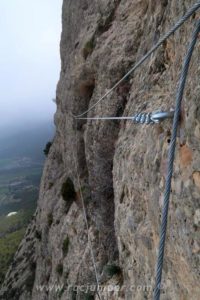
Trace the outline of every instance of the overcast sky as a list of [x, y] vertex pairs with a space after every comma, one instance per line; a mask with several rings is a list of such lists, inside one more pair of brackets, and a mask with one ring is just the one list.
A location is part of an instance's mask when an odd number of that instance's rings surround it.
[[61, 31], [61, 12], [62, 0], [0, 0], [0, 101], [0, 128], [13, 124], [19, 124], [20, 122], [44, 120], [52, 118], [56, 108], [52, 100], [55, 96], [56, 85], [59, 78], [60, 66], [60, 60], [59, 47]]

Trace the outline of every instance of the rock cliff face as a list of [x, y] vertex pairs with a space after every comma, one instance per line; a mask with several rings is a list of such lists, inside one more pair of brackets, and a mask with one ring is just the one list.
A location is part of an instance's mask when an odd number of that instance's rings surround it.
[[[85, 204], [90, 236], [98, 277], [101, 287], [107, 287], [100, 294], [101, 299], [152, 299], [152, 294], [162, 206], [167, 157], [171, 133], [171, 121], [165, 121], [162, 125], [146, 126], [135, 125], [129, 121], [125, 122], [73, 120], [72, 113], [79, 114], [93, 104], [157, 41], [194, 2], [189, 0], [94, 0], [64, 0], [62, 17], [63, 27], [61, 42], [61, 56], [62, 64], [60, 78], [57, 89], [57, 111], [55, 115], [56, 133], [43, 173], [37, 210], [8, 272], [0, 294], [1, 299], [30, 299], [34, 300], [73, 299], [100, 299], [91, 292], [77, 291], [69, 287], [85, 285], [95, 285], [96, 281], [90, 245], [82, 207], [82, 199]], [[163, 278], [164, 285], [160, 299], [199, 299], [199, 265], [200, 243], [199, 235], [200, 217], [199, 199], [200, 191], [200, 82], [200, 46], [198, 41], [192, 60], [182, 110], [182, 119], [179, 130], [173, 180]], [[109, 96], [87, 115], [91, 116], [123, 116], [130, 115], [137, 111], [154, 111], [161, 108], [168, 110], [174, 106], [177, 84], [183, 60], [193, 29], [196, 14], [153, 55], [148, 61]], [[112, 292], [108, 290], [109, 285], [122, 287], [119, 291]]]

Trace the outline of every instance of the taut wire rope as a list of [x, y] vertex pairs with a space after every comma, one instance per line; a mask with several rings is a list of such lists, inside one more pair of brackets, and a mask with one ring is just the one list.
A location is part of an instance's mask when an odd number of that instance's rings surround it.
[[[91, 255], [93, 267], [94, 268], [96, 283], [96, 290], [99, 300], [102, 300], [100, 293], [100, 286], [99, 281], [96, 264], [94, 253], [90, 236], [89, 229], [89, 225], [88, 223], [86, 209], [82, 191], [80, 179], [80, 175], [78, 169], [78, 160], [73, 151], [73, 156], [75, 165], [77, 180], [77, 182], [79, 189], [81, 201], [83, 212], [84, 219], [86, 227], [87, 235], [88, 239], [88, 243]], [[75, 139], [76, 149], [78, 149], [78, 143], [77, 130], [75, 134]], [[77, 129], [77, 124], [75, 124], [76, 126]]]
[[109, 90], [96, 102], [83, 112], [77, 115], [71, 114], [75, 118], [79, 118], [91, 111], [94, 108], [103, 100], [115, 89], [125, 80], [127, 79], [129, 75], [130, 75], [148, 59], [155, 50], [162, 45], [164, 41], [170, 37], [182, 24], [200, 8], [200, 1], [199, 1], [193, 5], [187, 12], [184, 16], [180, 18], [174, 26], [161, 38], [160, 39], [147, 53], [133, 66], [120, 80]]
[[159, 249], [157, 261], [156, 280], [154, 295], [154, 300], [159, 300], [160, 298], [161, 283], [162, 275], [163, 264], [165, 243], [166, 237], [167, 227], [167, 223], [169, 207], [169, 203], [171, 191], [171, 183], [173, 172], [173, 167], [175, 155], [176, 142], [177, 132], [179, 121], [181, 110], [181, 105], [185, 86], [189, 68], [190, 63], [193, 52], [200, 30], [200, 20], [199, 20], [195, 29], [193, 33], [191, 42], [188, 49], [183, 66], [179, 82], [176, 99], [175, 109], [173, 121], [172, 133], [169, 151], [168, 154], [168, 161], [167, 174], [165, 188], [164, 199], [162, 211], [162, 217], [160, 234]]

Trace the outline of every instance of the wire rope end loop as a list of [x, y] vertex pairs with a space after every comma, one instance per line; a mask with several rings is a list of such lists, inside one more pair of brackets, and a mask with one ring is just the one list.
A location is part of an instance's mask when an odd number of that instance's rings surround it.
[[166, 119], [172, 119], [174, 115], [174, 110], [172, 110], [168, 112], [164, 111], [157, 111], [152, 113], [151, 116], [151, 120], [155, 123], [159, 123], [165, 120]]

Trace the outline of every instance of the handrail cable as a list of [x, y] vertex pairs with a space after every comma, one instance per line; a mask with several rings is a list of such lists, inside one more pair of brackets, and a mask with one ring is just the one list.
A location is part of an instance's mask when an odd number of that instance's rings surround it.
[[[181, 110], [181, 106], [185, 85], [188, 73], [189, 66], [194, 48], [200, 31], [200, 20], [199, 20], [193, 34], [191, 43], [190, 43], [181, 74], [177, 93], [175, 110], [174, 112], [173, 123], [172, 136], [168, 156], [168, 167], [167, 174], [164, 197], [164, 202], [162, 212], [161, 230], [160, 232], [159, 251], [157, 261], [156, 277], [156, 281], [154, 293], [154, 300], [160, 300], [160, 294], [162, 275], [163, 264], [165, 243], [166, 237], [170, 195], [171, 191], [171, 183], [173, 172], [173, 166], [174, 162], [175, 154], [177, 131], [180, 115]], [[132, 73], [140, 66], [141, 66], [146, 59], [167, 39], [191, 16], [200, 8], [200, 1], [198, 1], [193, 7], [189, 9], [187, 13], [181, 18], [177, 22], [146, 54], [107, 92], [95, 103], [92, 105], [85, 111], [78, 115], [71, 115], [76, 119], [118, 119], [129, 119], [134, 117], [108, 117], [86, 118], [80, 118], [84, 115], [91, 111], [99, 103], [104, 99], [126, 79]], [[80, 178], [78, 170], [78, 163], [73, 152], [76, 169], [78, 184], [80, 188], [80, 193], [83, 209], [84, 217], [86, 225], [88, 236], [88, 241], [95, 273], [97, 286], [97, 294], [100, 300], [101, 300], [101, 296], [99, 294], [99, 281], [97, 271], [96, 264], [89, 233], [89, 226], [88, 224], [86, 210], [82, 193], [81, 189]], [[77, 133], [76, 135], [76, 145], [77, 143]]]
[[162, 111], [162, 110], [151, 113], [141, 113], [143, 112], [133, 114], [132, 116], [126, 117], [125, 116], [119, 117], [89, 117], [85, 118], [83, 117], [77, 119], [81, 120], [130, 120], [135, 123], [142, 124], [146, 124], [146, 125], [150, 124], [154, 124], [159, 123], [169, 118], [173, 118], [174, 114], [174, 110], [173, 109], [168, 112], [169, 111]]
[[169, 203], [171, 191], [171, 183], [173, 172], [173, 167], [175, 155], [176, 142], [177, 132], [181, 110], [181, 105], [182, 101], [187, 77], [190, 63], [193, 52], [198, 36], [200, 32], [200, 19], [197, 24], [193, 33], [191, 42], [188, 49], [183, 66], [180, 78], [177, 92], [175, 109], [173, 123], [172, 134], [168, 156], [168, 164], [166, 181], [165, 188], [164, 199], [162, 211], [162, 217], [160, 234], [159, 251], [157, 260], [156, 281], [155, 289], [154, 294], [154, 300], [160, 300], [160, 294], [162, 274], [165, 244], [167, 228], [167, 223], [169, 207]]
[[[80, 175], [78, 169], [78, 160], [73, 150], [73, 156], [75, 164], [76, 173], [77, 177], [77, 181], [79, 188], [80, 195], [82, 206], [85, 223], [87, 232], [88, 239], [88, 243], [90, 250], [93, 266], [95, 274], [96, 284], [96, 290], [99, 300], [102, 300], [100, 293], [100, 286], [99, 281], [96, 264], [94, 253], [91, 240], [90, 237], [88, 219], [87, 221], [87, 216], [85, 204], [83, 196], [82, 191], [80, 180]], [[77, 134], [76, 132], [75, 137], [76, 149], [78, 149], [77, 144], [78, 146], [78, 139]]]
[[98, 103], [99, 103], [104, 99], [115, 89], [132, 73], [140, 66], [141, 66], [146, 59], [154, 52], [155, 52], [160, 45], [167, 39], [191, 16], [200, 8], [200, 1], [199, 1], [193, 5], [183, 17], [180, 18], [177, 22], [151, 49], [134, 65], [118, 82], [108, 91], [95, 103], [89, 107], [89, 108], [80, 114], [76, 115], [72, 114], [73, 118], [77, 118], [81, 117], [89, 112], [95, 107], [96, 107]]

